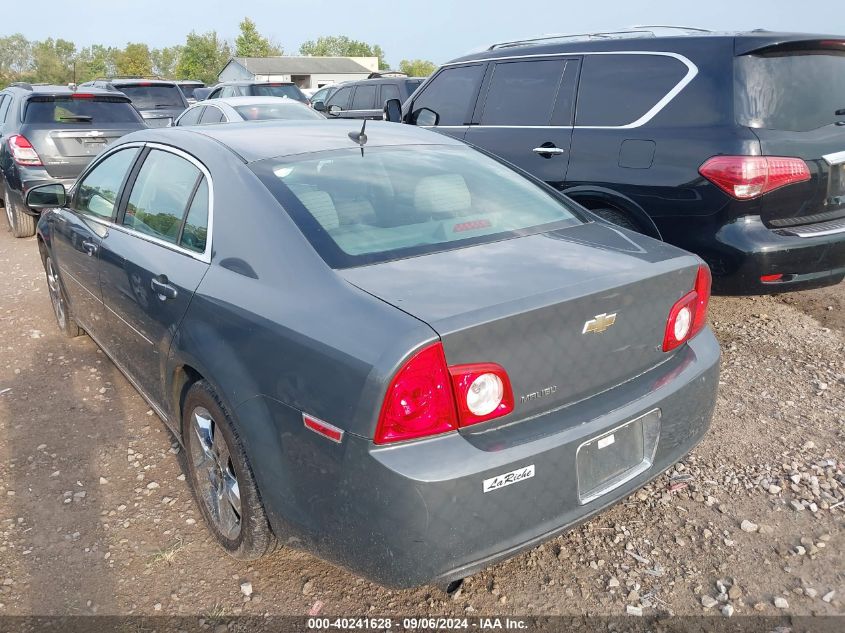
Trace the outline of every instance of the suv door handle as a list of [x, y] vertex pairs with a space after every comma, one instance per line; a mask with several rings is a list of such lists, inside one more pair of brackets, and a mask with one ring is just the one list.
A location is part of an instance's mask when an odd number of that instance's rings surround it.
[[565, 149], [552, 146], [548, 147], [541, 146], [541, 147], [532, 148], [532, 152], [543, 155], [543, 154], [550, 155], [560, 155], [565, 153], [567, 151]]
[[98, 246], [96, 243], [86, 240], [82, 241], [82, 248], [87, 252], [89, 257], [94, 255], [98, 251]]
[[178, 293], [176, 288], [168, 283], [167, 277], [165, 275], [161, 275], [157, 278], [152, 278], [150, 284], [152, 289], [158, 296], [160, 300], [164, 301], [167, 299], [175, 299]]

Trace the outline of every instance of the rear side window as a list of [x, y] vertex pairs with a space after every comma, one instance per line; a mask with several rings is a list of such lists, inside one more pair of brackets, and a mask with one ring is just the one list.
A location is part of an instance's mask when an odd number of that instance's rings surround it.
[[750, 127], [789, 131], [810, 131], [845, 119], [835, 112], [845, 109], [845, 53], [826, 50], [772, 53], [763, 55], [745, 55], [735, 59], [734, 87], [735, 108], [738, 124]]
[[140, 109], [175, 108], [184, 107], [183, 97], [181, 92], [176, 85], [123, 85], [125, 86], [115, 86], [128, 97], [136, 107]]
[[185, 112], [180, 118], [178, 122], [178, 126], [183, 126], [194, 125], [198, 123], [201, 114], [204, 108], [202, 107], [195, 107], [187, 110]]
[[123, 219], [123, 225], [145, 234], [174, 244], [178, 242], [183, 219], [202, 176], [196, 166], [179, 156], [159, 150], [152, 150], [145, 159], [133, 186]]
[[224, 116], [222, 112], [219, 108], [212, 106], [207, 106], [203, 112], [199, 121], [200, 124], [209, 124], [224, 122]]
[[377, 85], [359, 85], [356, 89], [353, 99], [351, 109], [356, 110], [373, 109], [375, 106], [375, 102], [377, 89]]
[[435, 125], [458, 126], [468, 124], [475, 101], [484, 70], [484, 65], [473, 65], [446, 69], [440, 72], [414, 101], [411, 115], [412, 123], [419, 125]]
[[190, 250], [201, 253], [205, 251], [207, 233], [209, 198], [208, 185], [204, 177], [196, 190], [187, 215], [179, 244]]
[[2, 126], [6, 119], [6, 117], [10, 107], [12, 99], [9, 95], [0, 95], [0, 126]]
[[297, 100], [303, 100], [303, 96], [301, 92], [295, 85], [285, 84], [254, 84], [252, 87], [252, 96], [264, 96], [285, 97]]
[[547, 60], [512, 62], [495, 64], [481, 119], [481, 125], [499, 125], [544, 126], [549, 125], [563, 76], [565, 60]]
[[399, 87], [394, 84], [383, 84], [381, 87], [381, 98], [382, 104], [388, 100], [393, 99], [400, 99], [400, 94]]
[[141, 119], [131, 104], [120, 98], [106, 97], [84, 97], [80, 95], [76, 97], [31, 97], [26, 106], [24, 114], [24, 122], [31, 124], [48, 124], [52, 125], [75, 124], [140, 123]]
[[73, 206], [78, 212], [106, 219], [112, 218], [119, 193], [124, 180], [137, 155], [137, 148], [129, 148], [111, 154], [94, 167], [84, 178], [79, 185]]
[[645, 115], [683, 79], [689, 70], [680, 60], [665, 55], [643, 54], [609, 54], [605, 55], [584, 55], [577, 105], [576, 126], [621, 126], [633, 123]]

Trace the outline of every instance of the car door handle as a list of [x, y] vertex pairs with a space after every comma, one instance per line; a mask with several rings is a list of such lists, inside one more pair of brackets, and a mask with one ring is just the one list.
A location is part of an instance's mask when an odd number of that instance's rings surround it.
[[532, 152], [539, 154], [556, 155], [560, 155], [565, 153], [567, 151], [565, 149], [556, 147], [541, 147], [532, 148]]
[[178, 293], [176, 288], [168, 283], [166, 276], [162, 275], [157, 278], [152, 278], [150, 284], [153, 291], [158, 295], [159, 299], [163, 301], [167, 299], [175, 299]]
[[96, 243], [86, 240], [82, 241], [82, 248], [87, 252], [89, 257], [94, 255], [98, 251], [98, 246]]

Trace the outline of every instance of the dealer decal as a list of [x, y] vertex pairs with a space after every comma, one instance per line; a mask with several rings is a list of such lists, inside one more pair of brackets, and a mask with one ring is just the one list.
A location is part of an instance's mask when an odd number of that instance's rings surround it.
[[483, 481], [483, 492], [487, 493], [524, 480], [534, 477], [535, 471], [535, 467], [533, 464], [507, 473], [505, 473]]

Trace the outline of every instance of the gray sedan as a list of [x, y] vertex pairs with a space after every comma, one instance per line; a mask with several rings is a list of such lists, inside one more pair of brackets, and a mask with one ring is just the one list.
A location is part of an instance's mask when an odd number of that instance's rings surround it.
[[36, 234], [58, 326], [68, 337], [88, 333], [111, 358], [186, 447], [188, 479], [210, 530], [226, 552], [240, 559], [261, 558], [281, 543], [295, 543], [380, 583], [400, 587], [453, 581], [554, 536], [630, 494], [677, 462], [702, 438], [712, 418], [718, 382], [719, 347], [706, 322], [710, 275], [701, 259], [671, 246], [601, 221], [544, 184], [449, 137], [410, 126], [376, 122], [315, 122], [271, 122], [147, 130], [124, 136], [96, 159], [68, 193], [58, 183], [30, 189], [26, 204], [44, 210]]
[[201, 101], [186, 109], [175, 122], [174, 126], [181, 126], [266, 120], [320, 120], [326, 117], [304, 104], [295, 100], [281, 97], [240, 96]]

